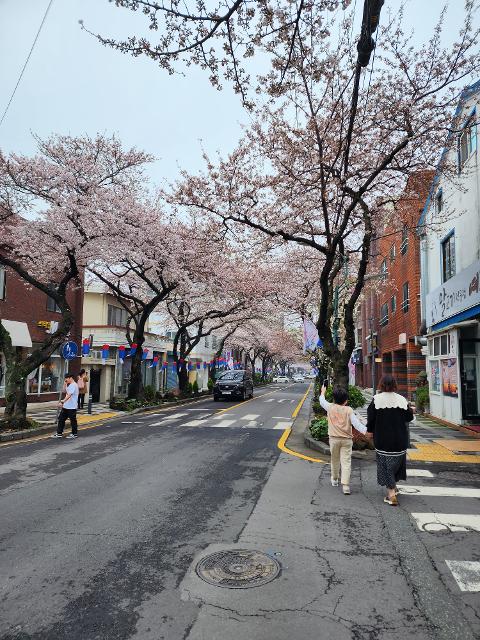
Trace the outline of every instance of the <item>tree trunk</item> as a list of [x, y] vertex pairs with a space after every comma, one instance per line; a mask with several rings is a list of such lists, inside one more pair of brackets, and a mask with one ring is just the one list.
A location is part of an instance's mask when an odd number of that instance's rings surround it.
[[344, 352], [337, 352], [331, 359], [331, 364], [333, 372], [333, 384], [340, 386], [347, 390], [348, 390], [349, 377], [348, 362], [348, 358], [346, 358]]
[[188, 377], [189, 379], [187, 367], [185, 362], [180, 363], [182, 364], [177, 365], [177, 371], [179, 383], [179, 389], [181, 393], [185, 393], [188, 389]]
[[133, 339], [133, 343], [137, 344], [137, 349], [132, 359], [130, 377], [128, 388], [128, 399], [143, 399], [144, 397], [142, 366], [143, 345], [145, 340], [144, 333], [146, 323], [150, 313], [150, 310], [143, 312], [136, 323]]

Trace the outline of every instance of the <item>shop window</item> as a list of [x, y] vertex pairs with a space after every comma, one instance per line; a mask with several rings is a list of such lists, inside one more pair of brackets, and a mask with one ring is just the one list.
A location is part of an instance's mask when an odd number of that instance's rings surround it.
[[408, 229], [407, 225], [404, 225], [402, 231], [401, 245], [400, 246], [401, 254], [404, 255], [407, 253], [408, 247]]
[[47, 311], [58, 313], [61, 313], [61, 309], [53, 298], [49, 296], [47, 296]]
[[356, 341], [356, 345], [362, 346], [363, 334], [363, 328], [361, 327], [357, 327], [356, 330], [357, 337]]
[[123, 327], [127, 327], [128, 315], [125, 309], [112, 305], [108, 305], [107, 318], [107, 324], [110, 326]]
[[477, 128], [475, 120], [476, 116], [476, 111], [474, 110], [468, 119], [462, 131], [459, 136], [458, 149], [459, 170], [460, 172], [469, 158], [476, 150], [477, 144]]
[[394, 294], [391, 299], [391, 312], [392, 314], [396, 312], [397, 304], [396, 297]]
[[64, 363], [63, 359], [59, 355], [54, 354], [45, 362], [39, 367], [28, 375], [27, 382], [27, 393], [37, 395], [43, 393], [59, 393], [63, 387]]
[[403, 292], [402, 309], [405, 314], [408, 311], [409, 307], [409, 283], [407, 282], [403, 284]]
[[431, 391], [436, 392], [440, 392], [440, 365], [439, 360], [431, 360], [430, 363], [430, 385]]
[[441, 246], [442, 272], [442, 281], [445, 282], [455, 275], [455, 239], [454, 232], [452, 232], [442, 241]]
[[381, 307], [380, 314], [380, 325], [385, 327], [388, 323], [388, 303], [384, 303]]
[[440, 354], [443, 355], [448, 355], [448, 334], [444, 334], [440, 336]]
[[1, 266], [0, 267], [0, 300], [5, 300], [6, 296], [6, 272], [5, 267]]

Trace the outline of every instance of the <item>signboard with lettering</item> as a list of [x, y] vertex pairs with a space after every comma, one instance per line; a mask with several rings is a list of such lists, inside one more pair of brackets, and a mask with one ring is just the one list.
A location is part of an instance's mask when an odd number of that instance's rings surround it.
[[428, 328], [435, 325], [463, 311], [480, 304], [480, 261], [477, 261], [441, 285], [431, 292], [427, 294], [426, 301], [426, 320]]
[[458, 388], [457, 365], [457, 358], [451, 358], [446, 360], [441, 360], [442, 374], [442, 391], [445, 396], [458, 397]]

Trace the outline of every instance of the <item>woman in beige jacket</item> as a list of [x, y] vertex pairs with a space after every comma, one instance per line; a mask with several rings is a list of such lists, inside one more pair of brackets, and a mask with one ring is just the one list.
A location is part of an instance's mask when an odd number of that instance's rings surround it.
[[331, 457], [331, 480], [332, 486], [338, 486], [340, 478], [344, 495], [350, 495], [351, 456], [352, 452], [352, 426], [362, 433], [366, 433], [366, 427], [358, 418], [351, 407], [347, 406], [348, 394], [346, 390], [338, 386], [334, 387], [333, 393], [334, 404], [326, 401], [325, 396], [326, 387], [322, 386], [319, 400], [321, 405], [327, 413], [329, 442]]

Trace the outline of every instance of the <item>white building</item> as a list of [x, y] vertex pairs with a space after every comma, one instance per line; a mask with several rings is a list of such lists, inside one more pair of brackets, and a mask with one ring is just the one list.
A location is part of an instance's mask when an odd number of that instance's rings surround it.
[[[430, 411], [432, 415], [454, 424], [471, 423], [480, 424], [480, 176], [477, 143], [477, 126], [480, 107], [480, 80], [462, 93], [452, 126], [452, 131], [432, 184], [429, 196], [419, 222], [421, 237], [421, 281], [422, 315], [426, 323], [428, 342], [426, 350], [430, 391]], [[444, 167], [456, 166], [456, 176], [453, 180]]]

